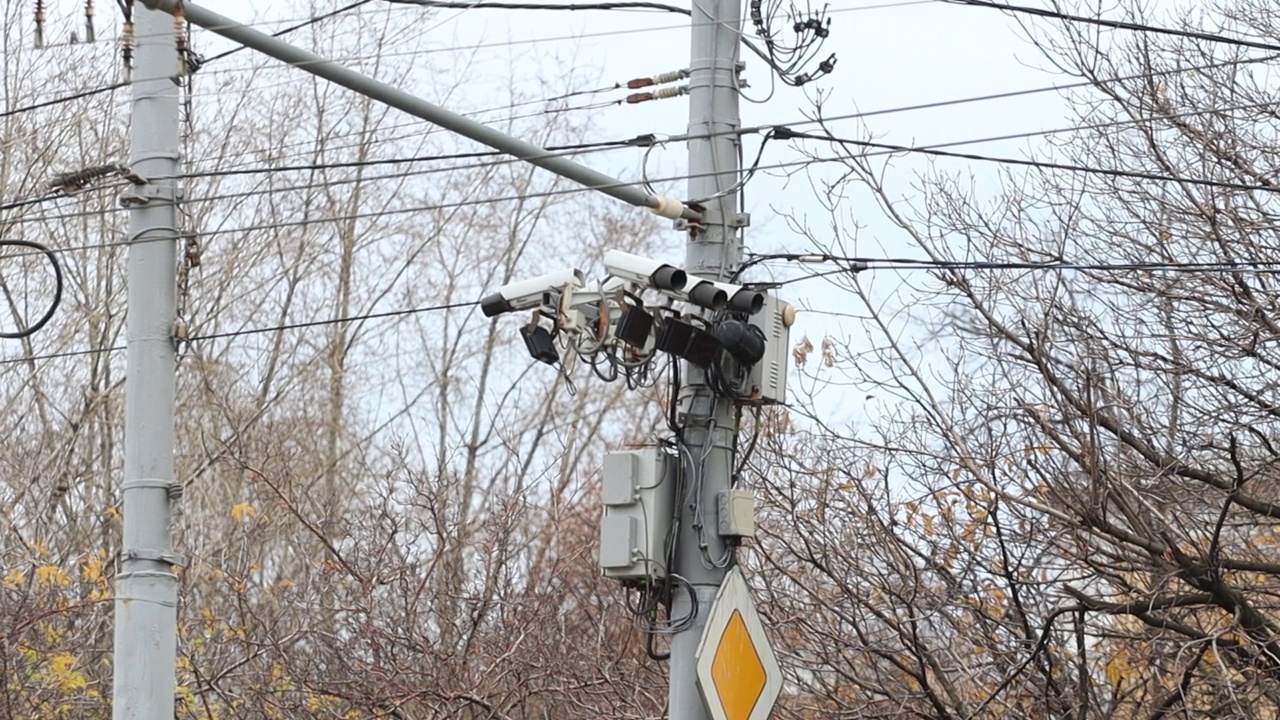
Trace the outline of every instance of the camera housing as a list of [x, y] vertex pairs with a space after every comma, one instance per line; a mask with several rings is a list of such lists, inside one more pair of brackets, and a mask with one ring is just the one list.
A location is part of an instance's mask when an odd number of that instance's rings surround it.
[[483, 298], [480, 303], [483, 314], [487, 317], [493, 317], [510, 312], [538, 308], [547, 303], [551, 292], [567, 287], [580, 288], [586, 283], [583, 273], [574, 267], [502, 286], [498, 291]]
[[672, 265], [617, 250], [610, 250], [605, 253], [604, 260], [605, 267], [612, 276], [623, 279], [638, 285], [666, 292], [678, 292], [683, 290], [688, 280], [687, 274], [682, 270]]
[[764, 307], [766, 294], [762, 292], [748, 288], [744, 286], [725, 282], [713, 281], [713, 285], [724, 292], [727, 297], [727, 310], [754, 315], [760, 312]]

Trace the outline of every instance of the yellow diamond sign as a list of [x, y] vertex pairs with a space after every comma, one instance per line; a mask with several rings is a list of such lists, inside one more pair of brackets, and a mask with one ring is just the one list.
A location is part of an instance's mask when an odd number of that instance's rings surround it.
[[697, 661], [699, 686], [713, 720], [764, 720], [769, 717], [782, 686], [782, 675], [752, 601], [749, 589], [739, 568], [735, 567], [729, 573], [720, 589], [710, 613], [699, 648]]

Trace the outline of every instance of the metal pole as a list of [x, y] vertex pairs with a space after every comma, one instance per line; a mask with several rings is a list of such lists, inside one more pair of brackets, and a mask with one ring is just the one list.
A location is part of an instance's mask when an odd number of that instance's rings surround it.
[[[243, 45], [427, 121], [635, 206], [653, 209], [664, 216], [696, 219], [699, 215], [671, 200], [648, 194], [633, 185], [624, 183], [555, 153], [504, 133], [424, 100], [397, 88], [356, 72], [339, 64], [242, 25], [207, 9], [184, 2], [185, 17], [191, 22]], [[173, 14], [176, 0], [143, 0], [147, 7]]]
[[[688, 236], [685, 269], [692, 274], [725, 280], [741, 261], [741, 244], [737, 231], [745, 219], [738, 211], [738, 195], [735, 189], [739, 168], [739, 101], [736, 66], [741, 24], [740, 0], [693, 0], [691, 51], [688, 194], [692, 200], [706, 199], [701, 223], [693, 226]], [[692, 584], [697, 597], [695, 622], [672, 638], [669, 687], [669, 720], [707, 720], [710, 716], [698, 688], [696, 655], [708, 614], [727, 569], [715, 566], [725, 555], [725, 543], [717, 532], [716, 503], [719, 493], [730, 489], [733, 458], [733, 403], [717, 395], [707, 386], [701, 369], [686, 364], [682, 391], [683, 437], [690, 452], [684, 461], [687, 493], [676, 501], [681, 502], [676, 561], [677, 572]], [[687, 593], [675, 591], [671, 618], [680, 618], [695, 610]]]
[[[171, 493], [175, 493], [173, 458], [176, 354], [174, 343], [177, 217], [175, 179], [141, 185], [133, 190], [130, 222], [128, 274], [127, 357], [123, 502], [123, 545], [115, 598], [113, 720], [173, 720], [175, 703], [178, 580], [172, 568], [177, 561], [171, 540]], [[130, 168], [142, 177], [174, 178], [180, 173], [179, 87], [169, 78], [177, 69], [174, 23], [167, 14], [136, 7], [136, 77], [133, 87]]]

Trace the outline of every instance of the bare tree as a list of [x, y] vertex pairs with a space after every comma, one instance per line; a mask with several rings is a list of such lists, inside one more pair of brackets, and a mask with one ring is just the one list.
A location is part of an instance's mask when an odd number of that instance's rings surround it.
[[[1275, 321], [1274, 111], [1266, 78], [1272, 62], [1239, 47], [1149, 34], [1101, 35], [1089, 26], [1067, 23], [1055, 34], [1036, 24], [1031, 35], [1051, 64], [1092, 84], [1071, 97], [1081, 130], [1054, 141], [1039, 156], [1059, 166], [1006, 172], [1000, 197], [983, 199], [965, 177], [931, 172], [919, 202], [901, 200], [885, 167], [846, 144], [832, 144], [848, 171], [828, 193], [834, 221], [826, 228], [801, 227], [814, 247], [845, 256], [864, 255], [843, 204], [852, 186], [868, 189], [906, 241], [938, 269], [904, 275], [882, 269], [833, 281], [861, 301], [863, 326], [874, 343], [836, 338], [798, 348], [812, 381], [891, 408], [880, 421], [855, 433], [811, 419], [802, 431], [784, 423], [766, 434], [761, 464], [775, 521], [763, 553], [771, 615], [783, 638], [798, 689], [789, 709], [795, 717], [1062, 718], [1273, 717], [1280, 692], [1276, 494]], [[1276, 38], [1273, 15], [1245, 2], [1217, 8], [1230, 34]], [[1069, 270], [966, 269], [970, 261], [1085, 264]], [[886, 301], [885, 283], [897, 285], [903, 305]]]

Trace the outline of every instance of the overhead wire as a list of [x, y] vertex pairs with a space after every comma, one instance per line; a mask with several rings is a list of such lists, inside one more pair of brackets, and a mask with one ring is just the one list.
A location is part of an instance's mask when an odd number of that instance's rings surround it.
[[[448, 52], [482, 50], [521, 45], [586, 39], [671, 30], [688, 30], [691, 24], [665, 26], [584, 33], [501, 42], [482, 43], [469, 45], [426, 48], [414, 51], [381, 53], [377, 55], [351, 55], [332, 59], [338, 62], [350, 62], [366, 59], [399, 57]], [[125, 81], [88, 89], [58, 98], [0, 112], [1, 118], [62, 104], [129, 86]], [[940, 0], [904, 0], [900, 2], [891, 2], [830, 9], [827, 14], [832, 14], [933, 4]], [[308, 18], [303, 22], [272, 33], [273, 37], [279, 37], [330, 18], [348, 10], [370, 3], [375, 0], [361, 0], [325, 14]], [[262, 66], [247, 66], [235, 68], [209, 69], [205, 67], [198, 71], [201, 75], [238, 73], [260, 70]], [[235, 54], [246, 48], [240, 46], [204, 59], [204, 64]], [[268, 24], [264, 23], [236, 23], [234, 27]], [[297, 63], [294, 67], [305, 67], [306, 63]], [[709, 25], [717, 23], [709, 22], [701, 24]]]
[[554, 3], [504, 2], [492, 0], [477, 0], [473, 2], [446, 0], [384, 0], [390, 4], [445, 9], [484, 9], [562, 11], [603, 11], [626, 10], [649, 10], [669, 12], [690, 15], [690, 10], [664, 3], [641, 1], [600, 2], [592, 3]]
[[[349, 63], [366, 60], [414, 57], [439, 53], [487, 50], [565, 41], [572, 41], [676, 30], [685, 30], [724, 23], [715, 21], [710, 21], [603, 31], [480, 43], [467, 45], [439, 46], [402, 51], [381, 52], [370, 54], [338, 55], [327, 59], [334, 62]], [[834, 14], [935, 4], [940, 0], [899, 0], [894, 2], [888, 2], [869, 5], [859, 5], [831, 9], [827, 14]], [[200, 70], [205, 74], [218, 74], [261, 70], [261, 65], [231, 68], [222, 68], [214, 70]], [[306, 68], [308, 61], [273, 67], [293, 67]]]
[[[1075, 132], [1108, 128], [1223, 111], [1227, 109], [1218, 108], [1139, 118], [1111, 121], [1094, 125], [1068, 127], [962, 140], [918, 146], [894, 146], [879, 151], [864, 153], [863, 157], [887, 156], [905, 152], [936, 153], [944, 148], [1042, 136], [1066, 132]], [[419, 170], [360, 179], [366, 181], [401, 179], [407, 177], [473, 169], [480, 169], [522, 162], [514, 158], [504, 158], [499, 160]], [[744, 172], [753, 173], [765, 170], [791, 169], [818, 163], [837, 161], [841, 158], [809, 158], [796, 161], [767, 164], [760, 164], [761, 153], [757, 153], [757, 160]], [[611, 151], [634, 147], [645, 147], [641, 140], [650, 136], [640, 136], [629, 140], [583, 144], [596, 146], [577, 150], [564, 151], [569, 155]], [[16, 224], [51, 221], [101, 214], [101, 210], [83, 212], [15, 218], [9, 224]], [[188, 199], [186, 204], [241, 198], [262, 194], [262, 189]], [[337, 178], [318, 183], [277, 188], [273, 191], [281, 192], [308, 189], [323, 185], [329, 186], [350, 183], [358, 180]], [[645, 183], [687, 180], [691, 175], [675, 175], [662, 178], [649, 178], [646, 173], [639, 182], [623, 183], [644, 187]], [[450, 204], [424, 206], [385, 212], [390, 214], [447, 209]], [[469, 205], [475, 205], [511, 201], [521, 196], [502, 196], [465, 202]], [[340, 163], [344, 167], [362, 167], [372, 165], [394, 163], [394, 159]], [[972, 158], [995, 162], [1009, 161], [1014, 164], [1037, 164], [1037, 161], [976, 156]], [[444, 160], [469, 154], [425, 156], [413, 159], [414, 163], [431, 160]], [[67, 249], [82, 250], [102, 249], [120, 244], [109, 242]], [[311, 223], [357, 219], [347, 216], [342, 217], [313, 219]], [[299, 169], [323, 169], [340, 165], [336, 163], [331, 165], [322, 164], [299, 166]], [[590, 188], [572, 188], [559, 191], [553, 194], [588, 192]], [[1183, 179], [1170, 176], [1166, 177], [1152, 174], [1152, 178], [1169, 181], [1179, 181]], [[1242, 185], [1239, 189], [1267, 189], [1266, 186]], [[1120, 174], [1124, 172], [1098, 168], [1102, 174]], [[650, 146], [666, 141], [666, 135], [660, 138], [655, 136]], [[813, 135], [811, 139], [831, 141], [826, 135]], [[1265, 104], [1252, 104], [1238, 107], [1233, 109], [1246, 109]], [[1095, 169], [1080, 166], [1078, 171], [1089, 172]], [[289, 225], [285, 223], [269, 226], [273, 229]], [[754, 132], [758, 128], [747, 128], [742, 132]], [[175, 177], [189, 178], [194, 176], [189, 174]], [[263, 229], [267, 226], [256, 226], [250, 229]], [[212, 172], [203, 176], [210, 177], [218, 173]], [[1184, 179], [1188, 182], [1200, 183], [1193, 179]], [[954, 153], [959, 158], [966, 154]], [[670, 139], [691, 139], [678, 137]], [[539, 197], [535, 194], [526, 197]]]
[[[841, 266], [822, 275], [856, 273], [877, 269], [900, 270], [1009, 270], [1054, 272], [1073, 271], [1122, 272], [1224, 273], [1250, 272], [1260, 274], [1280, 274], [1280, 261], [1205, 261], [1121, 262], [1072, 262], [1058, 259], [1044, 262], [1015, 261], [944, 260], [928, 258], [907, 258], [860, 256], [844, 256], [816, 253], [754, 253], [749, 255], [743, 269], [770, 262], [780, 261], [803, 264], [835, 264]], [[810, 279], [809, 275], [800, 279]]]
[[1115, 29], [1173, 36], [1235, 46], [1276, 51], [1280, 51], [1280, 45], [1201, 31], [1184, 30], [1127, 21], [1115, 20], [1098, 17], [1077, 15], [1041, 8], [1015, 5], [984, 0], [939, 0], [948, 4], [990, 8], [1018, 14], [1024, 14]]
[[[479, 306], [479, 301], [450, 303], [379, 312], [373, 312], [359, 315], [249, 328], [191, 336], [187, 341], [192, 343], [208, 340], [223, 339], [276, 332], [280, 332], [364, 321], [416, 315], [431, 312], [437, 312]], [[105, 347], [0, 359], [0, 366], [37, 361], [67, 358], [109, 353], [125, 350], [125, 346], [111, 346]]]
[[776, 139], [799, 139], [825, 141], [841, 145], [879, 150], [891, 153], [921, 154], [930, 156], [1035, 168], [1057, 170], [1095, 175], [1177, 183], [1234, 190], [1280, 192], [1280, 187], [1270, 183], [1258, 184], [1175, 176], [1162, 173], [1111, 168], [1104, 168], [1067, 163], [983, 155], [942, 150], [931, 147], [908, 146], [844, 138], [828, 134], [800, 133], [783, 128], [775, 128]]
[[[128, 82], [117, 82], [88, 89], [64, 96], [0, 112], [0, 118], [7, 117], [63, 104], [109, 92], [132, 85]], [[374, 1], [375, 0], [358, 0], [333, 11], [309, 18], [305, 21], [272, 33], [272, 37], [280, 37], [331, 18]], [[245, 46], [239, 46], [202, 60], [206, 64], [235, 54], [245, 49]]]

